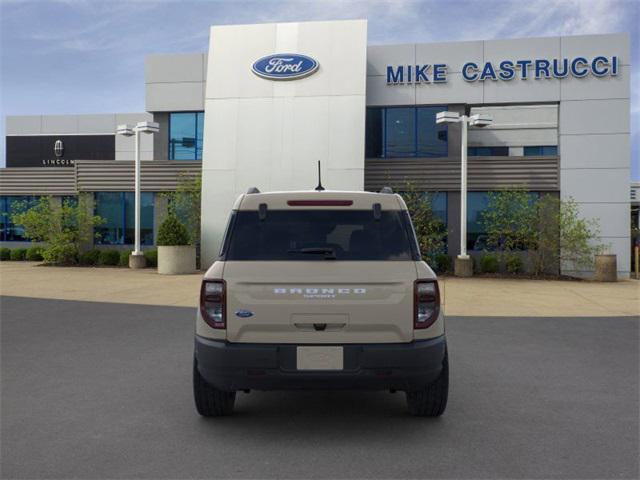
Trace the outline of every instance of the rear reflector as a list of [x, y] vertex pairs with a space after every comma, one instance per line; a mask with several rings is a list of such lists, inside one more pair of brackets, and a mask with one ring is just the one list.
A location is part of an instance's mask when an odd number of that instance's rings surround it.
[[288, 200], [287, 203], [290, 206], [351, 206], [354, 202], [351, 200], [332, 200], [326, 199], [328, 200]]

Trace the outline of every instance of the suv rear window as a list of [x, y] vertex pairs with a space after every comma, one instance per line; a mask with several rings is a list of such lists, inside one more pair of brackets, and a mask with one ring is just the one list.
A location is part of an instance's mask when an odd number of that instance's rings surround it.
[[258, 211], [239, 211], [234, 213], [224, 243], [222, 257], [226, 260], [325, 260], [329, 259], [342, 260], [413, 260], [418, 257], [417, 248], [408, 213], [404, 211], [381, 211], [379, 219], [374, 218], [373, 210], [268, 210], [264, 219], [260, 220]]

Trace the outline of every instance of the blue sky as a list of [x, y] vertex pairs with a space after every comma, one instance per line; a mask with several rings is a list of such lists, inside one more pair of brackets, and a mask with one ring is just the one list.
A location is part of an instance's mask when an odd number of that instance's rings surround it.
[[[369, 20], [369, 44], [381, 44], [624, 32], [630, 33], [632, 45], [632, 178], [640, 180], [640, 96], [638, 89], [640, 74], [639, 48], [640, 0], [522, 0], [344, 1], [338, 0], [316, 1], [297, 0], [291, 1], [158, 1], [76, 0], [40, 1], [0, 0], [0, 39], [1, 67], [0, 128], [4, 135], [4, 117], [8, 115], [131, 112], [144, 111], [144, 57], [151, 53], [174, 52], [198, 52], [206, 50], [210, 25], [221, 24], [364, 18]], [[0, 165], [4, 165], [4, 142], [1, 143]]]

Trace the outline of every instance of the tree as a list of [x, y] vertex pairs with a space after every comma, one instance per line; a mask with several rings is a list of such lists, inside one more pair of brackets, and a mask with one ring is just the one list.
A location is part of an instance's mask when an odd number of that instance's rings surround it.
[[599, 233], [599, 226], [596, 219], [584, 219], [580, 215], [578, 206], [572, 198], [563, 200], [551, 195], [545, 195], [537, 202], [538, 222], [535, 241], [535, 249], [532, 253], [533, 267], [535, 274], [546, 272], [557, 272], [561, 266], [569, 270], [592, 269], [595, 256], [606, 247], [598, 241]]
[[175, 215], [186, 228], [189, 236], [189, 243], [197, 246], [200, 242], [201, 220], [201, 198], [202, 182], [200, 176], [195, 176], [184, 173], [181, 173], [178, 180], [178, 184], [175, 192], [169, 192], [164, 194], [168, 200], [168, 204], [169, 214]]
[[598, 242], [599, 231], [598, 222], [593, 219], [585, 219], [580, 216], [578, 205], [571, 198], [563, 200], [550, 193], [535, 197], [524, 189], [507, 189], [489, 193], [489, 202], [487, 210], [483, 212], [481, 221], [487, 233], [487, 243], [497, 249], [505, 251], [528, 250], [534, 274], [557, 273], [561, 265], [570, 270], [588, 269], [592, 267], [595, 255], [605, 247]]
[[429, 192], [417, 191], [413, 184], [407, 183], [404, 192], [401, 194], [406, 204], [412, 220], [422, 255], [429, 264], [434, 265], [436, 256], [445, 252], [447, 231], [446, 226], [442, 220], [434, 214], [432, 203], [433, 194]]
[[50, 197], [41, 197], [35, 205], [30, 207], [25, 203], [19, 203], [15, 205], [11, 217], [14, 224], [24, 227], [24, 236], [33, 241], [39, 241], [47, 243], [42, 252], [43, 259], [46, 263], [57, 264], [70, 264], [77, 263], [80, 250], [83, 245], [94, 237], [94, 227], [101, 224], [105, 221], [100, 217], [92, 214], [92, 206], [89, 199], [81, 194], [78, 199], [64, 199], [60, 205]]
[[535, 198], [527, 190], [517, 188], [515, 189], [506, 189], [488, 193], [489, 200], [487, 209], [481, 215], [481, 223], [487, 235], [487, 244], [497, 251], [504, 251], [525, 250], [531, 248], [535, 242], [536, 214]]

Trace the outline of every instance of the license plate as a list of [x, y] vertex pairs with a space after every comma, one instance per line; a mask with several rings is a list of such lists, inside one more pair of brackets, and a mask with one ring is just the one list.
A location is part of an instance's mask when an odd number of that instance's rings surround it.
[[297, 348], [297, 370], [343, 370], [343, 347], [339, 346], [301, 346]]

